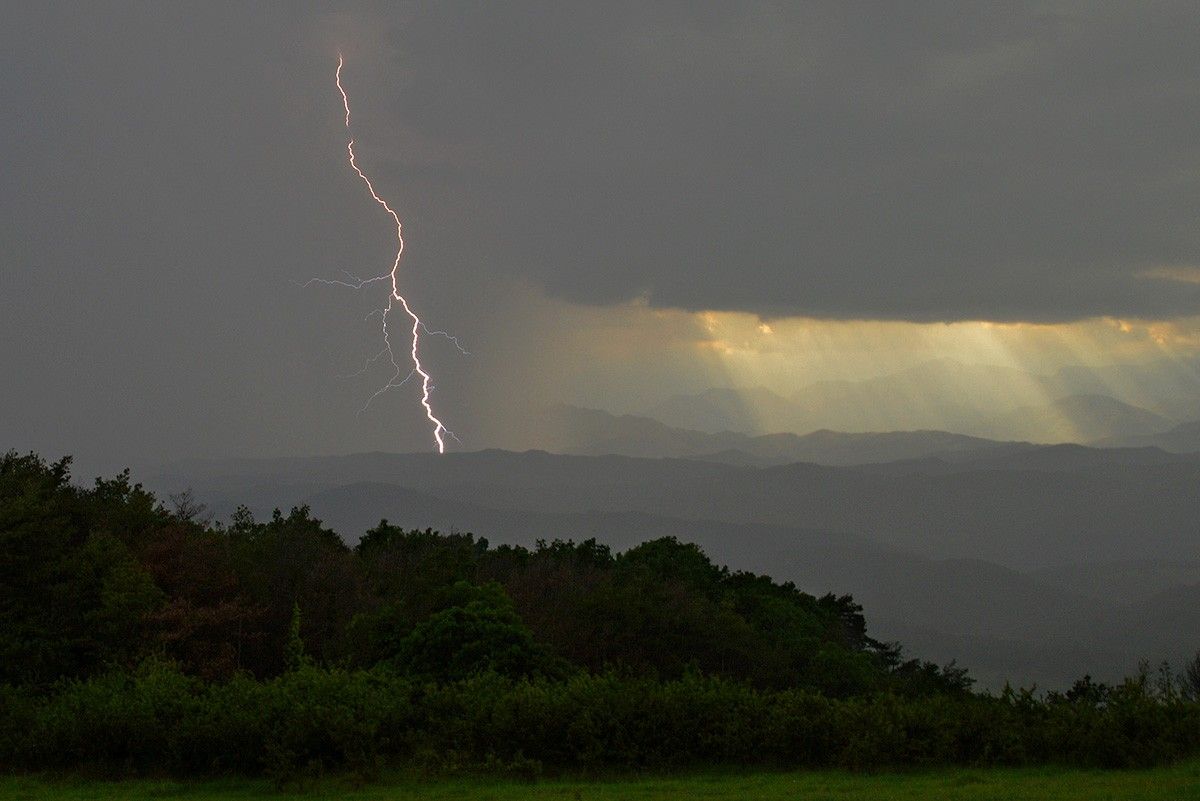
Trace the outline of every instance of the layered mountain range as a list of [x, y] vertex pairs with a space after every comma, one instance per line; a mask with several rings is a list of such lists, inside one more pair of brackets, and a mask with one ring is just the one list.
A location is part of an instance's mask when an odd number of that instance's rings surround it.
[[1171, 453], [1158, 447], [1112, 448], [996, 441], [938, 431], [757, 436], [676, 430], [654, 420], [559, 407], [558, 413], [585, 421], [595, 439], [577, 444], [577, 453], [485, 451], [439, 455], [375, 453], [288, 459], [189, 461], [169, 466], [151, 484], [164, 494], [189, 488], [220, 517], [244, 503], [258, 515], [304, 503], [351, 543], [382, 518], [405, 526], [470, 531], [496, 542], [531, 543], [538, 538], [595, 538], [618, 549], [661, 535], [699, 543], [716, 561], [794, 581], [809, 592], [851, 593], [864, 604], [874, 636], [901, 641], [920, 657], [964, 663], [989, 687], [1011, 682], [1059, 687], [1084, 673], [1111, 679], [1135, 669], [1139, 658], [1180, 660], [1200, 646], [1200, 454]]

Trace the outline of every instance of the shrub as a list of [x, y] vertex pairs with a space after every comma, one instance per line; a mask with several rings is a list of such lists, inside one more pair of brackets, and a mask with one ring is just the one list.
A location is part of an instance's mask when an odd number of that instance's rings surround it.
[[1200, 752], [1200, 704], [1156, 695], [1137, 679], [1103, 692], [1045, 696], [1008, 691], [998, 697], [954, 694], [913, 698], [890, 693], [839, 700], [807, 690], [767, 691], [719, 678], [688, 675], [676, 680], [580, 673], [564, 678], [509, 678], [489, 672], [451, 683], [420, 683], [388, 670], [327, 670], [308, 665], [265, 682], [243, 675], [211, 684], [183, 675], [174, 665], [152, 662], [135, 672], [116, 672], [60, 685], [46, 694], [0, 686], [0, 769], [98, 767], [116, 772], [262, 773], [282, 782], [327, 771], [350, 771], [367, 778], [386, 765], [413, 765], [438, 772], [472, 769], [527, 776], [560, 769], [667, 768], [701, 765], [835, 766], [853, 769], [951, 764], [970, 765], [1058, 763], [1108, 767], [1151, 765]]

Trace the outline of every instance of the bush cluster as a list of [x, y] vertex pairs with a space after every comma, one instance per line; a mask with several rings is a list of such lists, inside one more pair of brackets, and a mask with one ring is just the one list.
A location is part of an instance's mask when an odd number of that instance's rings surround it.
[[1143, 766], [1176, 759], [1200, 751], [1200, 704], [1155, 694], [1144, 681], [1131, 680], [1098, 696], [1082, 694], [1036, 697], [1028, 692], [910, 697], [889, 693], [838, 700], [809, 690], [762, 690], [720, 678], [689, 675], [670, 681], [583, 672], [566, 678], [513, 679], [490, 673], [442, 684], [422, 682], [389, 670], [330, 670], [307, 665], [265, 681], [243, 675], [212, 683], [185, 675], [171, 664], [151, 663], [132, 673], [116, 672], [63, 684], [48, 693], [0, 687], [0, 767], [7, 769], [95, 768], [122, 773], [167, 771], [180, 774], [261, 773], [283, 780], [322, 771], [349, 771], [368, 777], [384, 767], [412, 766], [439, 771], [478, 770], [536, 774], [543, 771], [672, 768], [700, 765], [869, 768], [944, 765], [1014, 765], [1056, 763], [1104, 767]]

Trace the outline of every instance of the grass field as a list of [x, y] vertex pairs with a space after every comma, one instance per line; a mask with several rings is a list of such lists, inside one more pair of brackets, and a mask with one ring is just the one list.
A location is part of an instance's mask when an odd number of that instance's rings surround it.
[[31, 801], [145, 801], [178, 798], [205, 801], [316, 799], [345, 799], [349, 801], [444, 801], [463, 799], [483, 801], [523, 801], [527, 799], [559, 799], [587, 801], [698, 799], [720, 801], [807, 799], [826, 801], [1025, 801], [1177, 801], [1200, 800], [1200, 761], [1147, 771], [1088, 771], [1057, 769], [993, 770], [950, 770], [903, 774], [860, 775], [831, 772], [705, 774], [660, 778], [633, 778], [601, 781], [573, 780], [547, 780], [531, 783], [481, 779], [424, 780], [396, 778], [359, 788], [337, 780], [327, 780], [301, 792], [279, 792], [267, 781], [225, 780], [190, 782], [142, 780], [112, 782], [38, 777], [0, 777], [0, 799], [27, 799]]

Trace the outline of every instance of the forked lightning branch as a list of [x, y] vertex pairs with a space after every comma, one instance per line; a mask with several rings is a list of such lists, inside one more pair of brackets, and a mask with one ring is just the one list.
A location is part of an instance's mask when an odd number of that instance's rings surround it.
[[[399, 288], [399, 270], [405, 247], [402, 222], [398, 214], [376, 190], [371, 180], [358, 164], [354, 148], [355, 140], [351, 135], [346, 146], [350, 166], [366, 186], [373, 200], [383, 208], [395, 224], [396, 250], [389, 272], [365, 279], [350, 275], [347, 280], [312, 278], [304, 286], [315, 283], [342, 286], [357, 290], [376, 283], [383, 283], [389, 287], [386, 305], [378, 312], [381, 320], [383, 350], [367, 361], [366, 367], [385, 357], [393, 369], [391, 377], [367, 401], [364, 410], [383, 393], [402, 386], [415, 376], [421, 381], [421, 406], [433, 430], [433, 438], [439, 453], [444, 453], [446, 436], [455, 436], [444, 424], [434, 411], [431, 399], [433, 387], [431, 376], [422, 364], [419, 353], [421, 332], [446, 336], [461, 352], [466, 353], [455, 338], [442, 331], [429, 331]], [[409, 332], [408, 352], [409, 361], [398, 361], [392, 340], [393, 334], [390, 317], [397, 303], [412, 324], [404, 329]], [[345, 128], [350, 132], [351, 116], [348, 96], [341, 79], [344, 60], [340, 53], [334, 80], [341, 97], [345, 113]]]

